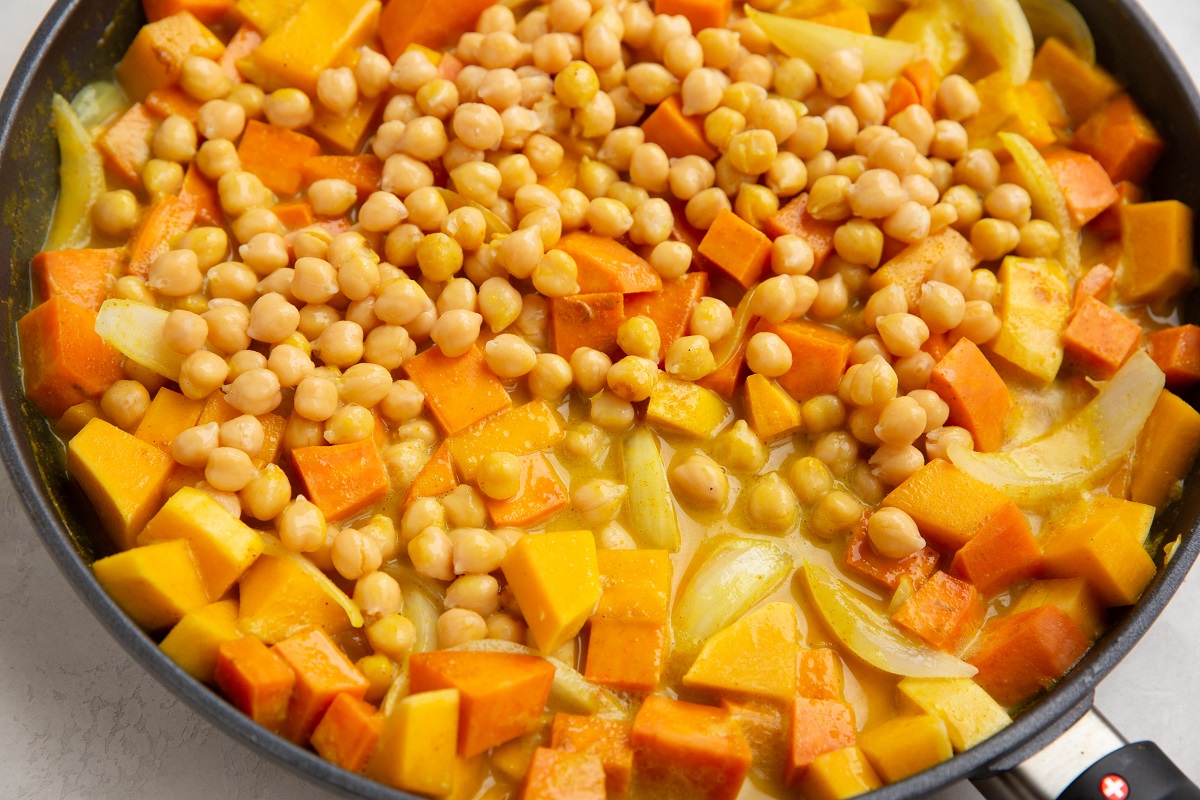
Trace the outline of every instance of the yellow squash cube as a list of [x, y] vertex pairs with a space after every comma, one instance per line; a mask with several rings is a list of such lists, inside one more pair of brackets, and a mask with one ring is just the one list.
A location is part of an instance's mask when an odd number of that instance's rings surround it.
[[499, 413], [480, 422], [461, 434], [448, 438], [445, 442], [455, 466], [464, 481], [473, 479], [480, 462], [490, 453], [507, 452], [517, 456], [528, 455], [557, 445], [565, 435], [557, 412], [544, 401], [535, 400]]
[[799, 404], [776, 383], [762, 375], [752, 374], [745, 381], [745, 395], [746, 413], [751, 427], [757, 436], [765, 442], [796, 432], [802, 427], [802, 418]]
[[220, 598], [243, 574], [263, 551], [264, 545], [259, 534], [234, 517], [205, 492], [191, 487], [184, 487], [174, 494], [154, 517], [147, 524], [137, 540], [140, 545], [179, 539], [189, 542], [199, 567], [210, 597]]
[[859, 747], [848, 747], [818, 755], [808, 767], [797, 784], [805, 800], [842, 800], [860, 795], [881, 787], [882, 783]]
[[602, 593], [594, 537], [589, 531], [569, 531], [523, 536], [508, 552], [502, 565], [504, 575], [518, 602], [539, 649], [545, 652], [553, 651], [575, 636], [595, 610]]
[[242, 637], [237, 627], [238, 605], [237, 600], [225, 600], [208, 605], [188, 613], [171, 630], [159, 645], [164, 653], [183, 669], [198, 680], [208, 683], [212, 680], [220, 646], [224, 643]]
[[158, 448], [96, 417], [70, 440], [68, 447], [68, 471], [82, 487], [118, 548], [127, 549], [132, 546], [137, 535], [162, 504], [163, 491], [174, 463], [171, 457]]
[[305, 0], [238, 0], [234, 7], [234, 14], [243, 21], [248, 22], [265, 36], [269, 35], [275, 31], [302, 6]]
[[595, 620], [665, 624], [669, 622], [670, 614], [669, 610], [672, 586], [672, 566], [666, 550], [600, 550], [597, 555], [603, 593], [594, 613]]
[[662, 375], [651, 394], [646, 412], [646, 421], [654, 426], [700, 438], [710, 438], [729, 415], [729, 408], [715, 392], [689, 382], [681, 381]]
[[1129, 500], [1161, 508], [1171, 499], [1179, 483], [1187, 474], [1200, 451], [1200, 414], [1185, 401], [1168, 390], [1163, 390], [1138, 439], [1130, 477]]
[[1001, 289], [998, 313], [1001, 321], [1000, 331], [992, 343], [993, 352], [1043, 382], [1051, 382], [1057, 374], [1063, 359], [1063, 338], [1071, 303], [1067, 282], [1062, 269], [1055, 261], [1044, 259], [1027, 259], [1010, 256], [1005, 258], [998, 273]]
[[312, 135], [322, 143], [328, 151], [339, 154], [350, 155], [359, 153], [373, 122], [377, 122], [384, 95], [373, 98], [362, 98], [348, 114], [342, 115], [325, 108], [317, 108], [313, 122], [309, 125]]
[[96, 578], [117, 604], [143, 628], [152, 631], [176, 625], [187, 613], [208, 604], [208, 597], [190, 548], [186, 541], [177, 540], [127, 550], [97, 561], [92, 565]]
[[1174, 199], [1154, 202], [1128, 204], [1121, 207], [1123, 258], [1118, 288], [1123, 299], [1132, 303], [1142, 302], [1155, 303], [1173, 297], [1195, 281], [1196, 271], [1193, 262], [1193, 211], [1185, 204]]
[[459, 715], [459, 694], [456, 688], [412, 694], [399, 702], [385, 721], [374, 754], [366, 769], [368, 777], [401, 790], [445, 798], [454, 789]]
[[218, 60], [224, 52], [225, 46], [214, 34], [187, 10], [174, 15], [143, 26], [116, 69], [117, 78], [132, 100], [141, 101], [154, 90], [169, 87], [178, 81], [185, 60], [192, 55]]
[[374, 38], [382, 5], [376, 0], [307, 0], [298, 10], [264, 40], [248, 60], [265, 75], [268, 82], [267, 88], [296, 87], [315, 97], [317, 78], [323, 70], [336, 66], [339, 58], [346, 52], [368, 43]]
[[205, 405], [203, 401], [189, 399], [180, 393], [162, 387], [156, 394], [135, 433], [136, 437], [156, 446], [168, 453], [176, 436], [191, 427], [195, 426]]
[[922, 712], [939, 718], [945, 723], [953, 748], [960, 752], [974, 746], [1010, 724], [1012, 720], [1004, 709], [980, 686], [968, 678], [908, 678], [903, 679], [898, 686], [901, 696], [909, 705]]
[[1022, 592], [1008, 613], [1012, 616], [1047, 605], [1056, 606], [1070, 617], [1091, 640], [1098, 638], [1104, 627], [1104, 608], [1084, 578], [1065, 578], [1034, 581]]
[[350, 628], [350, 622], [345, 610], [326, 593], [315, 577], [290, 558], [262, 556], [248, 569], [240, 581], [239, 629], [244, 633], [255, 635], [270, 646], [310, 627], [316, 627], [333, 637]]
[[70, 407], [54, 425], [54, 429], [57, 435], [68, 440], [76, 434], [94, 418], [102, 417], [103, 413], [97, 401], [90, 399]]
[[703, 689], [735, 696], [778, 700], [784, 703], [793, 702], [796, 692], [797, 650], [796, 619], [795, 607], [791, 603], [773, 602], [747, 615], [708, 639], [692, 666], [682, 678], [683, 685], [690, 688]]
[[1065, 518], [1054, 525], [1043, 545], [1047, 574], [1055, 578], [1084, 577], [1106, 606], [1120, 606], [1133, 604], [1156, 573], [1156, 566], [1143, 546], [1153, 520], [1155, 509], [1151, 506], [1102, 495], [1081, 503], [1067, 513]]
[[889, 784], [898, 781], [952, 758], [953, 752], [946, 724], [940, 718], [930, 715], [896, 717], [859, 735], [858, 744], [877, 773]]

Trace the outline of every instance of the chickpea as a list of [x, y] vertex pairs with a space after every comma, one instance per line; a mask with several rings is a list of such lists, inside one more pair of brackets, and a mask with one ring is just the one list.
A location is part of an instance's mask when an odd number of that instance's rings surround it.
[[203, 399], [222, 386], [228, 374], [228, 366], [224, 359], [215, 353], [203, 350], [198, 350], [187, 356], [181, 364], [179, 384], [184, 395], [193, 400]]
[[490, 575], [478, 574], [474, 575], [465, 575], [455, 580], [446, 590], [445, 604], [448, 609], [460, 608], [469, 610], [485, 616], [496, 614], [500, 607], [500, 589], [498, 581]]
[[591, 421], [601, 428], [612, 433], [617, 433], [627, 430], [633, 423], [635, 414], [631, 402], [621, 397], [608, 389], [604, 389], [591, 398], [589, 416]]
[[849, 493], [839, 490], [834, 490], [825, 494], [815, 503], [809, 522], [814, 533], [826, 539], [833, 539], [845, 533], [858, 524], [863, 512], [863, 505]]
[[[401, 663], [411, 650], [415, 641], [416, 631], [414, 624], [407, 618], [394, 611], [384, 615], [372, 615], [380, 617], [366, 627], [367, 640], [375, 652]], [[373, 573], [357, 583], [355, 589], [355, 599], [364, 610], [368, 607], [373, 609], [390, 608], [398, 594], [393, 594], [389, 584], [387, 589], [368, 589], [366, 582], [378, 580], [377, 575], [395, 581], [384, 573]], [[364, 659], [358, 662], [361, 670]], [[375, 600], [376, 596], [382, 598], [382, 602]]]
[[886, 444], [899, 446], [911, 444], [926, 431], [927, 416], [924, 408], [915, 398], [904, 396], [895, 398], [884, 405], [874, 432], [879, 439]]
[[211, 59], [193, 55], [184, 59], [179, 79], [181, 88], [194, 98], [202, 102], [216, 99], [226, 96], [232, 88], [232, 82], [217, 63]]
[[436, 627], [437, 632], [438, 646], [443, 649], [454, 647], [472, 641], [484, 639], [487, 635], [487, 624], [483, 616], [475, 611], [463, 608], [454, 608], [445, 612], [439, 617]]
[[608, 480], [593, 479], [572, 490], [571, 504], [585, 524], [591, 527], [599, 527], [612, 521], [618, 515], [628, 493], [628, 487]]
[[520, 489], [521, 463], [516, 457], [509, 453], [489, 453], [480, 463], [476, 473], [476, 480], [481, 491], [490, 498], [497, 500], [506, 500], [515, 496]]
[[340, 320], [332, 322], [320, 332], [314, 345], [324, 363], [331, 366], [344, 367], [357, 363], [362, 358], [364, 337], [362, 327], [353, 322]]
[[978, 113], [981, 107], [981, 103], [975, 88], [969, 81], [957, 74], [952, 74], [945, 77], [940, 84], [937, 94], [937, 102], [938, 106], [945, 116], [952, 120], [959, 121], [971, 117]]
[[846, 431], [835, 430], [821, 436], [814, 444], [812, 450], [812, 455], [826, 465], [835, 477], [843, 477], [852, 469], [857, 460], [859, 447], [857, 441]]
[[101, 396], [100, 405], [105, 417], [123, 430], [131, 432], [137, 428], [150, 405], [150, 397], [146, 388], [139, 382], [132, 380], [119, 380], [107, 388]]
[[404, 422], [412, 419], [420, 413], [424, 405], [424, 396], [413, 382], [405, 380], [393, 383], [387, 395], [380, 404], [381, 411], [388, 420], [395, 422]]
[[814, 457], [808, 456], [799, 459], [790, 467], [788, 478], [791, 486], [800, 502], [810, 507], [833, 489], [833, 477], [826, 465]]
[[703, 508], [723, 508], [728, 500], [729, 484], [725, 470], [709, 456], [697, 453], [690, 456], [672, 468], [669, 473], [670, 484], [677, 497], [692, 505]]
[[477, 340], [483, 319], [479, 313], [458, 309], [449, 311], [438, 319], [431, 332], [431, 337], [446, 356], [453, 357], [462, 355], [470, 350]]
[[643, 357], [629, 355], [616, 362], [609, 371], [607, 377], [608, 388], [620, 397], [631, 402], [637, 402], [648, 398], [658, 381], [658, 369], [657, 362]]
[[534, 369], [528, 373], [528, 381], [530, 390], [535, 397], [547, 400], [556, 400], [569, 388], [573, 380], [573, 376], [569, 362], [560, 356], [554, 354], [542, 353], [537, 356]]
[[656, 245], [652, 251], [649, 260], [651, 265], [664, 279], [668, 279], [680, 277], [686, 273], [692, 264], [693, 254], [690, 246], [683, 242], [664, 241]]
[[770, 378], [780, 377], [792, 369], [792, 353], [784, 341], [776, 334], [769, 332], [761, 332], [753, 335], [747, 345], [746, 354], [747, 364], [752, 372]]
[[205, 480], [216, 490], [226, 492], [239, 492], [259, 474], [251, 461], [250, 456], [240, 449], [219, 446], [211, 450], [205, 470]]
[[679, 337], [672, 343], [665, 358], [665, 368], [668, 373], [681, 380], [696, 381], [713, 372], [717, 366], [708, 338], [697, 335]]
[[805, 429], [809, 434], [818, 435], [840, 428], [846, 421], [846, 409], [840, 398], [836, 395], [821, 395], [806, 400], [801, 406], [801, 414], [805, 424]]
[[508, 548], [501, 539], [492, 533], [479, 528], [464, 528], [450, 530], [449, 537], [453, 545], [453, 567], [456, 574], [484, 574], [492, 572], [499, 568]]
[[326, 542], [327, 526], [323, 512], [303, 495], [299, 495], [282, 510], [275, 521], [281, 540], [286, 547], [294, 552], [312, 553], [322, 548]]
[[485, 524], [487, 516], [483, 498], [479, 491], [470, 485], [462, 484], [441, 499], [442, 504], [445, 509], [448, 522], [453, 526], [461, 528], [480, 528]]
[[898, 357], [908, 357], [916, 354], [930, 337], [930, 330], [926, 322], [920, 317], [906, 313], [884, 315], [877, 319], [878, 332], [889, 352]]
[[799, 504], [793, 490], [778, 472], [771, 472], [751, 486], [747, 499], [747, 514], [752, 523], [771, 532], [783, 532], [795, 525], [799, 517]]
[[252, 518], [262, 521], [269, 521], [279, 516], [288, 505], [291, 497], [291, 486], [286, 474], [281, 468], [274, 464], [269, 464], [241, 490], [238, 495], [242, 506]]
[[927, 432], [925, 441], [926, 453], [930, 461], [935, 459], [950, 460], [950, 449], [955, 446], [960, 447], [969, 452], [974, 451], [974, 441], [971, 433], [964, 428], [956, 426], [943, 426]]
[[897, 486], [923, 466], [925, 462], [924, 456], [913, 445], [894, 445], [884, 444], [879, 447], [869, 460], [874, 475], [885, 484], [889, 486]]
[[339, 532], [334, 539], [330, 554], [334, 567], [341, 576], [349, 580], [357, 580], [376, 571], [382, 563], [382, 557], [379, 545], [374, 539], [353, 528], [347, 528]]

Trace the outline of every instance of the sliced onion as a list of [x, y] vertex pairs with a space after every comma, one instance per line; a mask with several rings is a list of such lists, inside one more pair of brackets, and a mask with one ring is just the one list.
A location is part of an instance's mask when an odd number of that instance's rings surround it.
[[162, 333], [169, 312], [158, 308], [130, 300], [110, 299], [104, 302], [98, 314], [95, 329], [101, 337], [128, 358], [162, 376], [172, 380], [178, 380], [184, 356], [171, 349], [163, 340]]
[[922, 678], [971, 678], [978, 669], [952, 655], [929, 647], [904, 635], [887, 620], [856, 597], [849, 587], [824, 568], [807, 561], [802, 570], [806, 586], [825, 625], [843, 645], [868, 664], [891, 674]]
[[861, 34], [803, 20], [762, 12], [747, 6], [745, 12], [764, 32], [772, 43], [786, 55], [802, 58], [814, 65], [823, 63], [838, 50], [857, 49], [863, 53], [864, 80], [888, 80], [897, 76], [906, 66], [917, 58], [917, 48], [909, 43]]
[[89, 133], [65, 98], [56, 94], [52, 101], [52, 117], [60, 152], [60, 188], [44, 249], [49, 251], [87, 247], [92, 234], [91, 207], [106, 187], [103, 160]]
[[125, 94], [115, 83], [105, 81], [89, 84], [79, 91], [72, 100], [70, 105], [84, 128], [89, 130], [106, 122], [128, 107], [129, 101]]
[[1029, 81], [1034, 54], [1034, 42], [1031, 28], [1018, 0], [953, 0], [953, 4], [961, 8], [961, 18], [963, 29], [974, 46], [986, 50], [1008, 75], [1014, 85], [1021, 85]]
[[258, 531], [264, 543], [264, 553], [279, 558], [291, 560], [312, 577], [326, 594], [345, 611], [353, 627], [362, 628], [364, 620], [358, 606], [315, 565], [307, 558], [286, 548], [276, 535], [263, 531]]
[[1024, 137], [1019, 134], [1008, 132], [998, 132], [998, 137], [1012, 156], [1032, 200], [1033, 217], [1048, 221], [1059, 231], [1061, 238], [1057, 259], [1066, 272], [1072, 284], [1082, 275], [1081, 234], [1073, 225], [1063, 193], [1040, 152]]
[[1053, 37], [1062, 41], [1089, 64], [1095, 64], [1095, 43], [1091, 32], [1084, 18], [1074, 6], [1064, 0], [1020, 0], [1020, 4], [1032, 30], [1035, 43], [1039, 46], [1047, 39]]
[[622, 464], [627, 488], [633, 536], [645, 547], [675, 552], [679, 550], [681, 541], [677, 515], [656, 435], [644, 424], [627, 434], [622, 446]]
[[1148, 354], [1139, 349], [1084, 408], [1052, 432], [1028, 444], [1006, 452], [976, 453], [953, 444], [949, 449], [950, 460], [963, 471], [1009, 495], [1021, 506], [1032, 507], [1088, 488], [1107, 476], [1122, 457], [1129, 453], [1164, 388], [1165, 376]]

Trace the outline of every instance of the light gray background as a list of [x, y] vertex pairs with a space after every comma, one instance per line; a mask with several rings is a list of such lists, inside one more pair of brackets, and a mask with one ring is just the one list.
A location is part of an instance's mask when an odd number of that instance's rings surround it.
[[[6, 798], [57, 798], [210, 800], [214, 797], [232, 800], [286, 796], [293, 800], [327, 800], [335, 795], [311, 785], [229, 739], [163, 689], [107, 635], [53, 565], [14, 496], [7, 474], [0, 472], [0, 518], [9, 521], [0, 548], [0, 758], [0, 792]], [[1193, 682], [1200, 655], [1200, 579], [1193, 577], [1131, 656], [1111, 676], [1098, 691], [1098, 705], [1132, 740], [1152, 738], [1193, 778], [1200, 780], [1200, 695]], [[1193, 76], [1200, 76], [1200, 3], [1195, 0], [1141, 0], [1184, 58]], [[52, 0], [0, 0], [0, 76], [7, 76]], [[980, 795], [964, 784], [940, 793], [937, 800], [966, 800]]]

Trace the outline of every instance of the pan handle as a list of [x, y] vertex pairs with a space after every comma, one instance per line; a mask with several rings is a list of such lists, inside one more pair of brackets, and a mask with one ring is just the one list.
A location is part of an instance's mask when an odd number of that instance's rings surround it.
[[1006, 772], [976, 782], [975, 787], [989, 800], [1200, 800], [1200, 788], [1179, 770], [1156, 745], [1150, 742], [1129, 743], [1096, 709], [1089, 709], [1077, 722], [1045, 748]]

